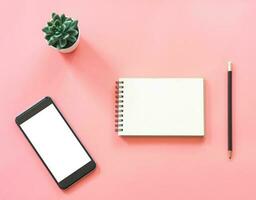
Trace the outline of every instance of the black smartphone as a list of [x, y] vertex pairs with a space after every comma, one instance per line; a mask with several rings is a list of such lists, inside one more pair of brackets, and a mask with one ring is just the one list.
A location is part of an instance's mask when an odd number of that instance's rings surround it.
[[88, 152], [82, 144], [74, 132], [50, 97], [46, 97], [40, 101], [23, 113], [16, 117], [16, 122], [19, 127], [50, 173], [60, 188], [65, 189], [96, 168], [96, 164]]

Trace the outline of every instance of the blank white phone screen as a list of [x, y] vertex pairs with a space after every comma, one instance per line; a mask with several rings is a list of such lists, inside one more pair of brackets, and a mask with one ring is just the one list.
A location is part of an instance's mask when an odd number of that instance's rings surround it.
[[90, 158], [74, 135], [57, 110], [53, 104], [50, 105], [20, 125], [25, 134], [33, 145], [57, 181], [59, 182], [61, 181], [86, 164], [92, 160]]

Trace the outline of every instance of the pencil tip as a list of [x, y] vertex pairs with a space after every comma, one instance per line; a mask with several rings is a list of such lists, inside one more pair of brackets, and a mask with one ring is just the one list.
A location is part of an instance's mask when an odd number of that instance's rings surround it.
[[230, 159], [232, 158], [232, 151], [228, 151], [229, 160]]

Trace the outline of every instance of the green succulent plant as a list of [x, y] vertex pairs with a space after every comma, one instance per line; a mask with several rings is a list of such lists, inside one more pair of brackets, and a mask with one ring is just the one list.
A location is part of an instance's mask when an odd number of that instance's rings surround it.
[[67, 17], [63, 14], [61, 16], [55, 13], [52, 13], [52, 17], [51, 21], [47, 22], [47, 26], [42, 29], [42, 30], [45, 34], [45, 38], [48, 42], [49, 45], [59, 49], [64, 49], [69, 47], [73, 45], [76, 41], [78, 37], [79, 32], [78, 29], [78, 21], [71, 18]]

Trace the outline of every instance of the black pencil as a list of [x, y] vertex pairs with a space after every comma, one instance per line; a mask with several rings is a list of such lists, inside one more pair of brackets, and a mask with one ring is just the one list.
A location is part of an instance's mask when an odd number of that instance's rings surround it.
[[230, 62], [228, 62], [228, 155], [230, 160], [232, 157], [232, 149], [233, 151], [232, 144], [232, 63]]

